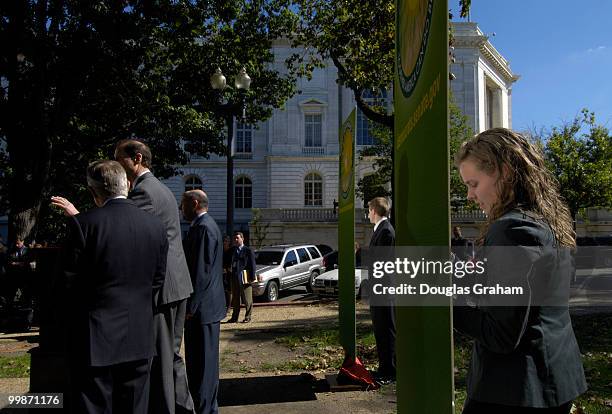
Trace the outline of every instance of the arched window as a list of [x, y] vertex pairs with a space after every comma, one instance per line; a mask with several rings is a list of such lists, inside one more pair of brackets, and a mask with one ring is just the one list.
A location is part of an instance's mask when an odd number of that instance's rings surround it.
[[[372, 145], [376, 143], [376, 139], [372, 136], [371, 132], [372, 124], [360, 109], [357, 112], [357, 145]], [[365, 90], [362, 95], [363, 100], [369, 105], [374, 107], [385, 108], [387, 107], [387, 93], [384, 89], [374, 94], [371, 90]]]
[[195, 190], [197, 189], [201, 190], [203, 188], [203, 184], [201, 179], [199, 177], [192, 175], [193, 176], [188, 176], [185, 180], [185, 191]]
[[322, 206], [323, 204], [322, 190], [323, 182], [322, 177], [318, 174], [313, 172], [307, 175], [304, 180], [304, 202], [305, 206]]
[[252, 208], [252, 182], [248, 177], [242, 176], [237, 179], [235, 183], [234, 190], [234, 200], [235, 208]]

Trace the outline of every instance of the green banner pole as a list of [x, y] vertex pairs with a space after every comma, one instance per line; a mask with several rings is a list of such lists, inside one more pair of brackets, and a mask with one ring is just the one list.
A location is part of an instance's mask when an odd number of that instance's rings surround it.
[[354, 244], [355, 212], [355, 148], [356, 114], [354, 108], [341, 127], [339, 137], [340, 148], [339, 165], [339, 201], [338, 238], [339, 306], [339, 332], [340, 342], [344, 349], [346, 356], [352, 359], [356, 357], [355, 278], [355, 257]]
[[[396, 53], [394, 95], [395, 124], [394, 129], [394, 190], [393, 199], [397, 246], [449, 246], [450, 227], [448, 135], [448, 0], [396, 0]], [[444, 307], [400, 307], [396, 308], [397, 324], [397, 395], [398, 413], [454, 413], [453, 354], [451, 301], [449, 305]]]

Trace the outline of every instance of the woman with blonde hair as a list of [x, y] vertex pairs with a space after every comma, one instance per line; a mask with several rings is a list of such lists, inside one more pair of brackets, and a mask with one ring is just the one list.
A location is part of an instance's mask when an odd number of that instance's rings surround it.
[[[570, 413], [573, 400], [587, 389], [578, 346], [575, 338], [567, 306], [544, 306], [530, 298], [524, 306], [454, 306], [454, 328], [474, 339], [472, 361], [467, 380], [468, 394], [463, 414], [488, 413]], [[478, 242], [483, 249], [500, 246], [531, 249], [540, 268], [538, 275], [544, 274], [554, 284], [563, 284], [563, 272], [557, 272], [562, 265], [554, 260], [540, 260], [546, 249], [569, 249], [575, 247], [575, 234], [569, 210], [559, 195], [558, 184], [547, 168], [541, 151], [521, 135], [504, 128], [495, 128], [483, 132], [462, 144], [454, 160], [468, 191], [468, 199], [476, 202], [489, 218]], [[520, 269], [533, 269], [528, 263]]]

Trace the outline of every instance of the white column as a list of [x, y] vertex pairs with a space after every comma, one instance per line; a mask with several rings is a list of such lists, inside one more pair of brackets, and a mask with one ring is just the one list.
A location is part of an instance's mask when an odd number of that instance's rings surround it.
[[477, 87], [477, 93], [478, 99], [476, 103], [477, 109], [477, 121], [476, 123], [478, 127], [477, 133], [484, 131], [486, 128], [486, 85], [485, 74], [483, 69], [479, 64], [478, 68], [477, 79], [478, 80]]

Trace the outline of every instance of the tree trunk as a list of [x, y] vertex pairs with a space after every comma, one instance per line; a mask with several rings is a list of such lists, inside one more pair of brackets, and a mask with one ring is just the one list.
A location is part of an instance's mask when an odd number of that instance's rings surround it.
[[[51, 147], [46, 137], [41, 136], [29, 139], [9, 136], [7, 141], [10, 149], [10, 164], [12, 173], [9, 179], [10, 208], [9, 215], [9, 242], [17, 239], [35, 238], [35, 231], [41, 206], [43, 201], [44, 191], [47, 186], [49, 179], [51, 152]], [[23, 142], [15, 144], [17, 140]]]
[[6, 118], [2, 121], [5, 127], [10, 170], [8, 177], [9, 211], [9, 242], [34, 236], [45, 188], [48, 184], [51, 164], [51, 144], [46, 105], [49, 88], [47, 81], [47, 51], [45, 46], [46, 34], [46, 20], [47, 2], [41, 1], [35, 5], [35, 33], [30, 33], [26, 27], [26, 2], [14, 2], [9, 14], [9, 32], [12, 38], [9, 44], [8, 77], [8, 99], [6, 103]]

